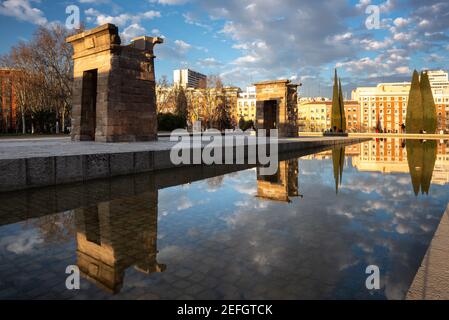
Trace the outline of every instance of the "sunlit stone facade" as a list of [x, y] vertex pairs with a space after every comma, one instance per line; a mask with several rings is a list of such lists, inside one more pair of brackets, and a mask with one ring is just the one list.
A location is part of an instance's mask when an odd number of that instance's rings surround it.
[[278, 133], [279, 137], [298, 137], [298, 124], [297, 120], [298, 116], [297, 105], [297, 90], [298, 84], [294, 84], [287, 80], [275, 80], [273, 81], [267, 81], [256, 83], [256, 125], [257, 129], [264, 129], [268, 130], [273, 129], [278, 129]]
[[[300, 101], [298, 105], [298, 118], [299, 130], [303, 132], [322, 132], [331, 128], [330, 120], [332, 105], [332, 101], [321, 99], [313, 100]], [[361, 127], [360, 117], [361, 119], [360, 104], [356, 101], [345, 101], [345, 110], [347, 126], [347, 132], [359, 132]]]
[[133, 39], [130, 45], [122, 46], [117, 26], [110, 24], [106, 24], [67, 38], [67, 42], [72, 44], [74, 51], [73, 59], [74, 63], [73, 101], [72, 120], [72, 140], [90, 140], [102, 142], [123, 142], [157, 140], [157, 135], [154, 59], [153, 48], [155, 44], [164, 42], [161, 38], [149, 37], [141, 37]]

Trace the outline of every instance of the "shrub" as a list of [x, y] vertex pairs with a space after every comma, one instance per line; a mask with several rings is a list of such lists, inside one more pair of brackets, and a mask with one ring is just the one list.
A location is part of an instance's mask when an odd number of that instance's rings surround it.
[[186, 121], [185, 117], [177, 115], [170, 113], [159, 113], [158, 116], [158, 131], [173, 131], [173, 130], [182, 128], [183, 130], [186, 126]]

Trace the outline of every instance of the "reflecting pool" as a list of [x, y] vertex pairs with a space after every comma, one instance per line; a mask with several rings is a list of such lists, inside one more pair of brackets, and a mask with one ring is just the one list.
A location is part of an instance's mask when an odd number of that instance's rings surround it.
[[[404, 141], [397, 139], [371, 141], [308, 155], [293, 155], [280, 160], [278, 172], [271, 176], [262, 176], [257, 168], [246, 166], [179, 169], [147, 174], [0, 195], [0, 298], [18, 299], [404, 299], [418, 270], [449, 201], [449, 144], [445, 141]], [[66, 268], [71, 265], [77, 266], [81, 274], [80, 290], [66, 289]], [[380, 270], [380, 290], [366, 289], [366, 267], [375, 264]]]

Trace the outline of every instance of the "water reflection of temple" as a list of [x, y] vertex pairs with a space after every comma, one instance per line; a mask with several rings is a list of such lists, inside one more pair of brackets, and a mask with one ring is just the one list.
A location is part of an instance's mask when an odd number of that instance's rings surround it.
[[156, 259], [157, 251], [157, 207], [158, 191], [152, 191], [129, 197], [104, 202], [85, 208], [75, 209], [77, 232], [77, 264], [83, 276], [100, 287], [112, 293], [118, 293], [122, 287], [126, 269], [133, 266], [141, 272], [148, 274], [165, 271], [165, 265], [159, 264]]
[[287, 202], [291, 202], [290, 197], [295, 197], [299, 196], [298, 183], [298, 159], [293, 159], [291, 160], [279, 161], [278, 169], [275, 175], [261, 175], [259, 169], [257, 169], [257, 197], [272, 200]]

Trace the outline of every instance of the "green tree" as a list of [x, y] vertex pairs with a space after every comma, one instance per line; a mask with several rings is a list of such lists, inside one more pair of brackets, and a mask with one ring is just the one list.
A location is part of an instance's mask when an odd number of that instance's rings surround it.
[[337, 131], [341, 128], [341, 124], [342, 122], [340, 105], [339, 94], [339, 90], [337, 74], [337, 70], [335, 69], [334, 81], [333, 90], [332, 106], [331, 115], [331, 129]]
[[432, 92], [430, 83], [427, 72], [421, 72], [420, 89], [422, 98], [423, 118], [423, 129], [428, 133], [435, 133], [437, 128], [437, 119], [436, 108]]
[[418, 71], [414, 70], [409, 94], [407, 111], [406, 120], [406, 129], [407, 133], [419, 133], [423, 128], [423, 108], [421, 91]]
[[339, 78], [339, 100], [341, 116], [342, 119], [341, 124], [341, 128], [343, 132], [346, 132], [346, 118], [345, 114], [344, 101], [343, 97], [342, 90], [341, 80]]
[[188, 107], [187, 98], [184, 89], [180, 87], [175, 90], [177, 90], [176, 95], [176, 105], [175, 112], [176, 116], [178, 116], [181, 123], [182, 127], [186, 127], [187, 125], [188, 111]]

